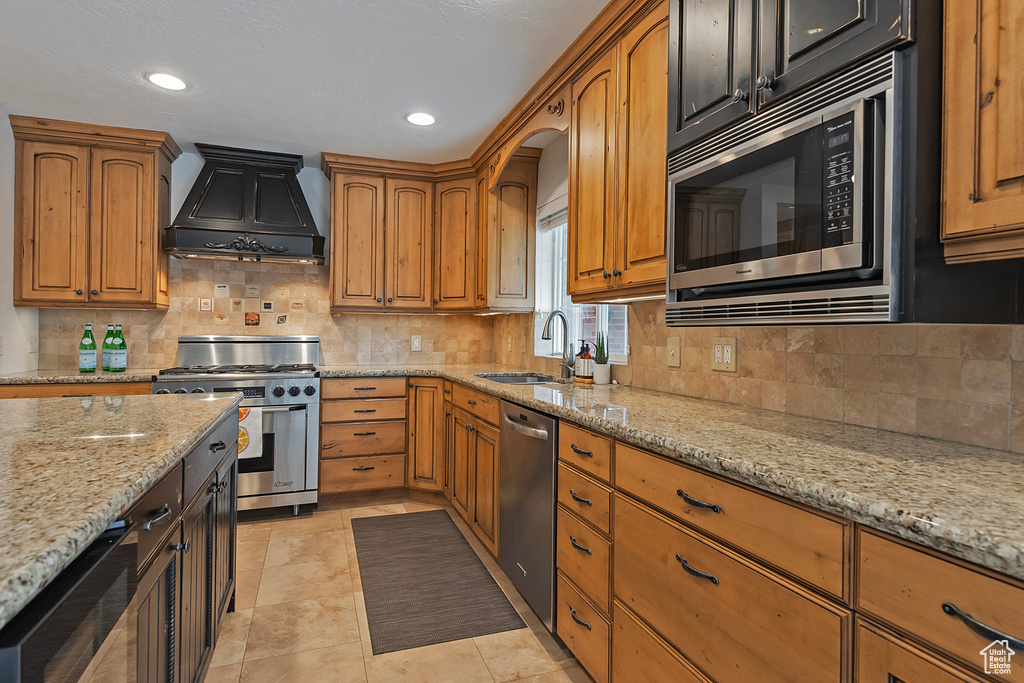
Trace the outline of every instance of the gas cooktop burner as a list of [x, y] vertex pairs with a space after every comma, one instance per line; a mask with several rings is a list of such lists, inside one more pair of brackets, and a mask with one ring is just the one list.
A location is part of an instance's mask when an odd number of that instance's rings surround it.
[[267, 374], [290, 373], [316, 373], [316, 367], [309, 363], [291, 363], [289, 364], [260, 364], [238, 365], [186, 365], [160, 370], [159, 375], [209, 375], [232, 374]]

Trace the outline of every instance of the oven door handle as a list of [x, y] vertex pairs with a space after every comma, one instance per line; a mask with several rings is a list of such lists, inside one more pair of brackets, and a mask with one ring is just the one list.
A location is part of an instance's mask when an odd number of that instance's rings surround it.
[[307, 406], [303, 404], [303, 405], [288, 406], [272, 407], [262, 407], [262, 412], [266, 413], [287, 412], [291, 411], [304, 410]]

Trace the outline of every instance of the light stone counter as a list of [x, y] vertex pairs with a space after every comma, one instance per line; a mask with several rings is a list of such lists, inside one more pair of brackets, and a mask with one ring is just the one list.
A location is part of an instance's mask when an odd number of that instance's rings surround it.
[[152, 382], [159, 371], [158, 369], [129, 368], [124, 372], [110, 372], [99, 370], [93, 373], [81, 373], [76, 370], [38, 370], [0, 375], [0, 385], [54, 384], [107, 382]]
[[516, 373], [504, 366], [342, 366], [321, 368], [323, 377], [403, 375], [444, 377], [686, 463], [899, 536], [1024, 580], [1024, 456], [983, 448], [621, 386], [545, 385], [503, 385], [473, 376], [480, 372]]
[[129, 510], [133, 503], [181, 460], [206, 431], [237, 406], [242, 397], [147, 396], [121, 396], [108, 408], [103, 399], [61, 398], [0, 400], [0, 605], [0, 628], [6, 623], [113, 522]]

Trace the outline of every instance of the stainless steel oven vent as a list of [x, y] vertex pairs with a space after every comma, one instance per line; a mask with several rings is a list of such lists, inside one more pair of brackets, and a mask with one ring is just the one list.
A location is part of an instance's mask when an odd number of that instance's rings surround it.
[[774, 298], [770, 300], [748, 298], [701, 303], [691, 301], [668, 305], [666, 312], [666, 325], [676, 327], [685, 326], [732, 325], [744, 323], [755, 324], [834, 323], [883, 322], [890, 321], [890, 300], [889, 293], [859, 294], [809, 298]]

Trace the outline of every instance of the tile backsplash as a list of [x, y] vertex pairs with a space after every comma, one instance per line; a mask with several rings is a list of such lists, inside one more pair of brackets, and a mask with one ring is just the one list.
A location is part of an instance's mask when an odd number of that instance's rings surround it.
[[[467, 315], [329, 314], [329, 268], [296, 264], [170, 259], [171, 302], [168, 312], [146, 311], [39, 309], [39, 368], [44, 369], [69, 369], [77, 366], [77, 349], [85, 323], [92, 323], [99, 338], [109, 322], [122, 324], [129, 346], [129, 368], [168, 368], [176, 363], [177, 337], [185, 335], [208, 334], [235, 335], [319, 335], [324, 364], [489, 363], [493, 356], [492, 318]], [[246, 326], [246, 313], [260, 313], [259, 325]], [[211, 311], [199, 311], [199, 298], [212, 298]], [[412, 352], [410, 336], [421, 335], [421, 351]], [[258, 297], [246, 297], [247, 287], [258, 287]], [[261, 311], [263, 301], [271, 302], [272, 311]], [[218, 297], [217, 285], [227, 285], [227, 291]], [[280, 324], [278, 316], [287, 316]]]
[[[668, 328], [664, 323], [664, 302], [631, 303], [629, 318], [630, 365], [613, 367], [613, 378], [621, 384], [860, 425], [1024, 453], [1024, 326], [892, 325], [860, 325], [805, 327], [748, 327]], [[496, 318], [494, 330], [495, 361], [557, 373], [557, 361], [533, 356], [534, 315], [515, 315]], [[737, 372], [712, 371], [710, 341], [716, 336], [737, 337]], [[667, 365], [668, 338], [680, 338], [681, 362], [677, 369]]]

